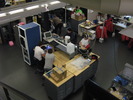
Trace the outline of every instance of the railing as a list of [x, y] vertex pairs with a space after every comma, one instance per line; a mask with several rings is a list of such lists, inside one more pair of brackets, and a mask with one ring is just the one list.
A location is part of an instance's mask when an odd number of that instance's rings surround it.
[[[0, 86], [3, 88], [5, 95], [7, 99], [8, 100], [17, 100], [19, 99], [15, 99], [10, 96], [13, 94], [13, 96], [20, 98], [22, 100], [37, 100], [33, 98], [15, 89], [11, 87], [4, 83], [0, 82]], [[11, 93], [12, 93], [12, 94], [11, 95]]]

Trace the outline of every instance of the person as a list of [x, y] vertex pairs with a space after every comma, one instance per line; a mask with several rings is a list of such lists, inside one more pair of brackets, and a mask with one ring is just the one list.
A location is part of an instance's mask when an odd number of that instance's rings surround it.
[[52, 21], [55, 27], [55, 28], [54, 32], [59, 35], [61, 35], [61, 30], [63, 26], [62, 20], [58, 17], [55, 15], [54, 14], [54, 18], [50, 21]]
[[45, 56], [45, 60], [44, 71], [46, 72], [52, 69], [53, 68], [53, 64], [55, 59], [55, 57], [53, 53], [53, 50], [52, 49], [48, 49], [48, 50]]
[[44, 62], [44, 58], [43, 57], [45, 56], [45, 52], [44, 51], [41, 47], [43, 47], [43, 43], [41, 42], [39, 42], [38, 47], [37, 45], [34, 49], [34, 53], [35, 63], [36, 61], [38, 71], [43, 71]]
[[88, 35], [84, 35], [83, 38], [79, 43], [79, 46], [82, 47], [80, 48], [85, 50], [88, 49], [90, 46], [90, 38], [89, 40]]
[[70, 36], [70, 41], [74, 44], [76, 44], [76, 33], [73, 32], [71, 28], [68, 28], [67, 30], [67, 34], [66, 32], [65, 36]]
[[111, 17], [112, 16], [108, 14], [107, 16], [107, 20], [105, 22], [105, 26], [107, 30], [108, 35], [112, 35], [113, 31], [114, 31], [114, 27], [113, 22]]

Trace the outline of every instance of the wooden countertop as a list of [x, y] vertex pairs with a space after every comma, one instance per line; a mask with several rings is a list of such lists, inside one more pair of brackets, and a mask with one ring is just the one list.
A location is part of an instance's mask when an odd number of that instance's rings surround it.
[[71, 73], [71, 72], [67, 71], [66, 78], [59, 82], [58, 83], [54, 81], [51, 77], [49, 77], [45, 74], [42, 75], [54, 84], [54, 85], [58, 87], [65, 83], [66, 82], [73, 77], [75, 76]]
[[[55, 81], [50, 77], [49, 77], [45, 74], [42, 75], [54, 84], [54, 85], [58, 87], [65, 83], [66, 82], [73, 77], [78, 75], [84, 71], [89, 67], [90, 67], [90, 64], [91, 64], [96, 60], [93, 60], [91, 61], [89, 65], [85, 66], [82, 70], [81, 68], [80, 70], [75, 68], [74, 65], [71, 64], [71, 62], [80, 57], [82, 56], [80, 54], [75, 56], [72, 60], [69, 60], [69, 56], [68, 58], [65, 54], [64, 56], [64, 53], [60, 51], [56, 51], [54, 52], [55, 56], [55, 63], [54, 61], [55, 66], [58, 65], [58, 67], [63, 67], [61, 66], [66, 64], [66, 67], [65, 67], [67, 71], [66, 78], [59, 82], [58, 83]], [[91, 53], [91, 55], [93, 54], [95, 53]], [[97, 57], [100, 58], [100, 56]]]
[[123, 96], [117, 91], [112, 91], [114, 92], [110, 92], [110, 93], [119, 99], [122, 100]]
[[91, 26], [84, 25], [84, 21], [83, 23], [79, 24], [79, 26], [87, 29], [90, 29], [102, 24], [103, 24], [103, 22], [99, 22], [98, 24], [89, 25]]
[[[79, 69], [74, 65], [70, 63], [72, 62], [76, 59], [82, 56], [80, 54], [76, 56], [71, 60], [66, 63], [66, 69], [72, 73], [76, 76], [77, 76], [88, 68], [89, 68], [92, 63], [96, 61], [95, 60], [91, 60], [91, 62], [89, 63], [90, 64], [81, 69]], [[101, 57], [97, 55], [99, 59]], [[95, 53], [93, 53], [89, 54], [92, 55]], [[96, 55], [97, 54], [95, 54], [95, 55]]]
[[54, 65], [59, 67], [63, 67], [61, 66], [63, 65], [67, 62], [69, 61], [69, 56], [63, 52], [61, 51], [56, 51], [54, 52], [55, 58]]

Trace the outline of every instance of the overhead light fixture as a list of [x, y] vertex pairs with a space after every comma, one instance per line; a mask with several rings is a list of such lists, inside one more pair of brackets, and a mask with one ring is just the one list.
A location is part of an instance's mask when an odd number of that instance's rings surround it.
[[0, 13], [0, 17], [2, 17], [6, 16], [6, 13]]
[[41, 7], [48, 7], [48, 4], [42, 4]]
[[54, 1], [49, 3], [51, 4], [49, 5], [52, 5], [57, 4], [62, 2], [58, 1]]
[[26, 10], [30, 10], [34, 9], [39, 8], [39, 5], [36, 5], [32, 6], [25, 8]]
[[18, 9], [16, 10], [10, 11], [9, 13], [10, 15], [22, 12], [24, 12], [24, 9]]

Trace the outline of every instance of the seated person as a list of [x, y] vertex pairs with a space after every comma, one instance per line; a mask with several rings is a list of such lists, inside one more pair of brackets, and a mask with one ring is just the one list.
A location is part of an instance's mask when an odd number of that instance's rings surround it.
[[80, 49], [85, 50], [89, 48], [90, 46], [90, 38], [89, 40], [88, 35], [84, 35], [83, 38], [79, 43]]
[[67, 34], [66, 32], [65, 36], [70, 36], [70, 41], [75, 44], [76, 42], [76, 33], [73, 32], [71, 28], [68, 28], [67, 30]]
[[41, 72], [43, 70], [44, 62], [43, 56], [44, 57], [45, 56], [45, 52], [44, 51], [41, 47], [43, 46], [43, 43], [41, 42], [39, 42], [38, 47], [37, 45], [34, 49], [34, 55], [35, 61], [37, 65], [37, 70], [38, 68]]
[[53, 64], [55, 59], [55, 57], [53, 53], [53, 50], [52, 49], [48, 49], [46, 55], [45, 56], [45, 60], [44, 71], [46, 72], [52, 69], [53, 68]]

